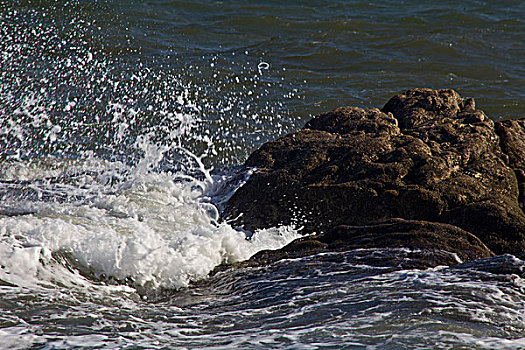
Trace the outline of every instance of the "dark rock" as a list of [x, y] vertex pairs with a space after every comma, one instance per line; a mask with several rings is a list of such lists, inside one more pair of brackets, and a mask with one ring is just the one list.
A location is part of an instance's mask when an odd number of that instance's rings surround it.
[[[311, 251], [379, 246], [432, 248], [455, 252], [466, 261], [488, 256], [489, 250], [478, 241], [473, 241], [469, 233], [477, 237], [496, 254], [525, 252], [525, 216], [523, 211], [525, 174], [525, 120], [494, 123], [475, 107], [474, 99], [463, 100], [454, 90], [415, 89], [395, 96], [380, 110], [345, 107], [315, 117], [301, 130], [265, 144], [248, 158], [246, 166], [258, 168], [249, 179], [226, 203], [222, 218], [249, 231], [281, 225], [294, 225], [306, 233], [322, 233], [315, 248], [300, 249], [296, 244], [283, 249], [282, 254], [291, 254], [288, 250]], [[391, 227], [378, 222], [400, 217], [410, 223], [403, 232], [401, 222]], [[339, 246], [335, 243], [335, 232], [345, 232]], [[355, 226], [375, 227], [378, 231], [359, 231]], [[310, 238], [296, 243], [314, 244]], [[444, 228], [437, 223], [451, 223]]]
[[476, 236], [457, 227], [452, 225], [422, 221], [411, 221], [399, 219], [392, 219], [387, 222], [374, 225], [362, 226], [349, 226], [343, 225], [335, 227], [317, 239], [322, 243], [326, 243], [331, 250], [342, 250], [362, 248], [384, 248], [388, 247], [399, 248], [403, 247], [413, 249], [439, 249], [454, 253], [462, 261], [469, 261], [489, 257], [494, 255]]
[[[421, 268], [442, 265], [455, 265], [464, 261], [468, 261], [495, 256], [475, 235], [448, 224], [393, 219], [379, 224], [360, 226], [351, 226], [343, 225], [337, 226], [322, 234], [297, 239], [281, 249], [275, 251], [267, 250], [259, 252], [248, 261], [237, 264], [239, 266], [265, 266], [277, 260], [303, 257], [313, 254], [327, 252], [343, 251], [355, 249], [384, 248], [409, 248], [411, 256], [418, 254], [417, 265], [411, 260], [411, 266]], [[391, 261], [392, 265], [396, 265], [396, 261]], [[406, 261], [397, 262], [397, 264], [406, 263]]]
[[518, 202], [523, 212], [525, 209], [525, 119], [519, 120], [508, 120], [495, 123], [496, 131], [500, 138], [500, 145], [503, 152], [505, 153], [508, 166], [514, 170], [518, 184], [519, 193], [518, 198]]

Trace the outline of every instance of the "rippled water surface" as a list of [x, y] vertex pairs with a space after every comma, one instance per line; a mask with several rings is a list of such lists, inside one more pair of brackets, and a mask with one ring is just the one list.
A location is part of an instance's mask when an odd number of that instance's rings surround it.
[[394, 94], [413, 87], [454, 88], [464, 97], [476, 97], [477, 105], [495, 120], [525, 117], [525, 5], [520, 1], [265, 1], [0, 1], [0, 349], [125, 348], [396, 349], [525, 349], [525, 292], [523, 260], [510, 255], [453, 267], [420, 271], [390, 266], [386, 261], [410, 259], [411, 252], [403, 250], [359, 250], [278, 262], [264, 268], [238, 268], [210, 275], [216, 266], [244, 260], [260, 250], [279, 248], [298, 236], [294, 227], [279, 227], [257, 232], [242, 232], [218, 220], [221, 204], [250, 174], [239, 167], [251, 151], [267, 141], [299, 128], [313, 115], [344, 105], [380, 107]]

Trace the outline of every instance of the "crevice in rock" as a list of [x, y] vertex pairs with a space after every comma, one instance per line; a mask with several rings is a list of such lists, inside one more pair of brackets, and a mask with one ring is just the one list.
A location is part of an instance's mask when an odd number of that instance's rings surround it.
[[[517, 151], [510, 148], [508, 138], [508, 128], [505, 124], [514, 124], [514, 121], [501, 121], [495, 123], [495, 131], [498, 137], [499, 150], [505, 156], [501, 159], [507, 166], [513, 170], [517, 185], [517, 196], [519, 207], [525, 216], [525, 168], [519, 166], [515, 153]], [[525, 126], [525, 119], [522, 119], [515, 122], [518, 123], [523, 122]], [[522, 145], [525, 146], [525, 141], [522, 140]], [[525, 153], [525, 150], [522, 149], [523, 153]], [[525, 159], [521, 161], [525, 163]]]

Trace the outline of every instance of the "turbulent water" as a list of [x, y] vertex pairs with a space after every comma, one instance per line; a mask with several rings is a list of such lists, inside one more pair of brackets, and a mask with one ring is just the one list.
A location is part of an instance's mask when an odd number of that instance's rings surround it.
[[250, 174], [240, 166], [249, 153], [264, 142], [299, 128], [314, 114], [343, 105], [381, 106], [394, 94], [412, 87], [455, 88], [464, 96], [476, 97], [477, 105], [495, 120], [525, 116], [525, 5], [520, 1], [377, 1], [372, 3], [356, 1], [71, 1], [0, 1], [0, 349], [127, 348], [401, 349], [525, 349], [525, 262], [510, 255], [462, 265], [421, 271], [390, 267], [385, 261], [411, 259], [409, 250], [359, 250], [281, 261], [264, 268], [245, 268], [210, 274], [216, 266], [244, 260], [260, 250], [279, 248], [298, 236], [294, 227], [280, 227], [247, 233], [218, 220], [221, 205]]

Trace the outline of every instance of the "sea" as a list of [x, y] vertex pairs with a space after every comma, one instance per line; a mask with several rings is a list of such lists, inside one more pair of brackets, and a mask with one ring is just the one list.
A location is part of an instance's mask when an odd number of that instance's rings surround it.
[[301, 128], [313, 116], [340, 106], [381, 107], [395, 94], [417, 87], [456, 89], [463, 97], [475, 97], [478, 107], [494, 120], [525, 118], [525, 3], [520, 0], [481, 1], [359, 0], [223, 0], [0, 0], [0, 349], [525, 349], [525, 260], [509, 255], [419, 271], [387, 262], [411, 259], [407, 249], [360, 249], [278, 261], [262, 267], [223, 267], [247, 259], [263, 249], [278, 249], [299, 236], [296, 226], [284, 226], [249, 232], [220, 220], [221, 207], [254, 170], [242, 167], [247, 156], [265, 142]]

